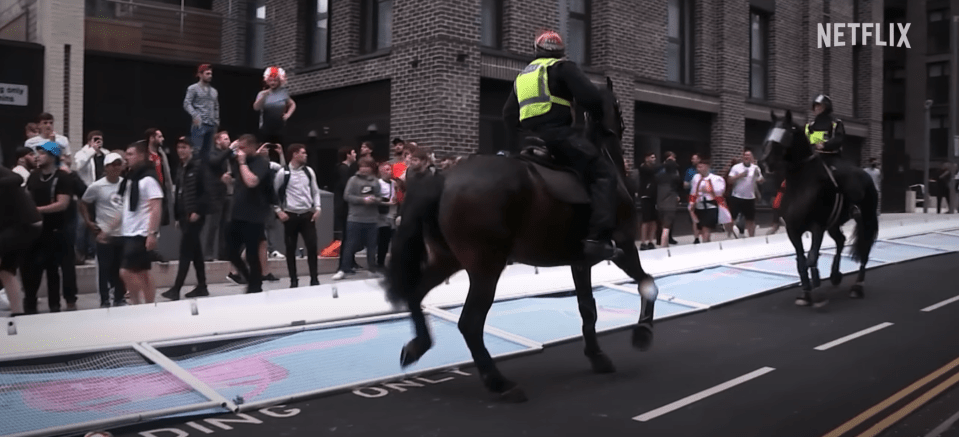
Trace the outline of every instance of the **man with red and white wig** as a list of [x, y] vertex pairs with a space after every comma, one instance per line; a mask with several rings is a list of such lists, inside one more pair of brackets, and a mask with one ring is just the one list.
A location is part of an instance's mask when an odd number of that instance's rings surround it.
[[283, 136], [285, 123], [294, 112], [296, 108], [296, 104], [290, 96], [285, 86], [287, 82], [285, 70], [277, 66], [270, 66], [264, 72], [264, 79], [265, 89], [259, 92], [252, 107], [260, 113], [260, 141], [266, 143], [283, 144]]

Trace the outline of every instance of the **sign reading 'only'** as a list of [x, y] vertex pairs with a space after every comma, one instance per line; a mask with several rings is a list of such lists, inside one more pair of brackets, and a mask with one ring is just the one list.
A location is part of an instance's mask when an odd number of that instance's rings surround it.
[[27, 106], [28, 102], [28, 86], [25, 85], [0, 83], [0, 105], [19, 106]]

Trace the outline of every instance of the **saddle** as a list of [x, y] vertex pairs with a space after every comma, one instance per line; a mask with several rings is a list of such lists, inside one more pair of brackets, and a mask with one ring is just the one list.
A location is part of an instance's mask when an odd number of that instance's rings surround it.
[[516, 158], [526, 163], [531, 174], [542, 182], [550, 194], [563, 202], [573, 204], [590, 204], [590, 198], [583, 177], [571, 168], [561, 164], [547, 150], [545, 141], [535, 137], [527, 137], [522, 150]]

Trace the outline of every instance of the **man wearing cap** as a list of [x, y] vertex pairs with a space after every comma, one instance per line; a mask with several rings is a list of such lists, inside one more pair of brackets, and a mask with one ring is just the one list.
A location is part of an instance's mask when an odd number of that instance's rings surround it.
[[[97, 237], [122, 215], [122, 199], [117, 192], [123, 179], [121, 175], [125, 166], [122, 157], [117, 153], [109, 153], [103, 158], [104, 177], [97, 180], [88, 186], [81, 199], [79, 210], [85, 225], [92, 235]], [[112, 237], [105, 243], [98, 241], [96, 247], [97, 252], [98, 286], [101, 299], [101, 308], [110, 307], [109, 286], [112, 285], [114, 289], [113, 306], [121, 306], [126, 304], [124, 297], [126, 289], [119, 275], [121, 262], [123, 258], [123, 241], [120, 237], [119, 229], [115, 229], [106, 235]], [[95, 215], [95, 221], [91, 219], [91, 215]]]
[[515, 81], [513, 89], [503, 109], [503, 117], [508, 129], [532, 132], [545, 142], [550, 153], [565, 164], [573, 167], [586, 177], [592, 201], [592, 211], [583, 248], [587, 259], [595, 260], [610, 259], [614, 254], [611, 238], [616, 225], [615, 202], [616, 196], [615, 171], [612, 164], [601, 158], [598, 148], [580, 136], [578, 131], [573, 128], [572, 100], [582, 105], [593, 119], [603, 120], [602, 95], [575, 63], [565, 59], [565, 46], [560, 36], [554, 31], [544, 31], [535, 39], [534, 48], [536, 59], [520, 72]]
[[215, 134], [220, 123], [218, 92], [211, 84], [213, 73], [211, 64], [203, 64], [198, 67], [197, 73], [198, 81], [188, 87], [183, 103], [183, 108], [192, 117], [191, 140], [195, 155], [200, 157], [201, 161], [205, 163], [209, 160], [209, 154], [213, 144]]
[[[74, 194], [72, 179], [60, 167], [61, 147], [51, 140], [38, 146], [37, 169], [32, 172], [27, 182], [27, 189], [43, 218], [43, 228], [38, 241], [27, 253], [22, 274], [25, 291], [24, 312], [30, 314], [38, 314], [38, 292], [42, 276], [46, 271], [49, 304], [50, 312], [60, 312], [61, 280], [59, 271], [67, 246], [67, 222], [66, 211]], [[68, 310], [75, 310], [77, 296], [66, 289], [69, 294], [64, 296]]]

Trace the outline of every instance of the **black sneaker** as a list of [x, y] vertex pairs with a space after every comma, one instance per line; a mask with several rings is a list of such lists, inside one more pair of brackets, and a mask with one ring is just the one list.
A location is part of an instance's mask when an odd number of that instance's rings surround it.
[[178, 301], [180, 298], [180, 290], [178, 287], [174, 287], [163, 293], [161, 293], [161, 296], [171, 301]]
[[184, 296], [187, 298], [202, 297], [209, 296], [208, 290], [206, 286], [198, 286]]
[[298, 288], [298, 280], [296, 279], [291, 279], [290, 282], [289, 288]]
[[271, 273], [270, 273], [263, 277], [264, 282], [265, 281], [274, 282], [278, 282], [279, 280], [280, 279], [276, 277]]
[[109, 308], [110, 306], [109, 300], [105, 302], [101, 302], [100, 307], [101, 308]]
[[318, 278], [312, 278], [310, 282], [310, 286], [316, 286], [320, 285], [320, 280], [319, 282]]
[[226, 279], [232, 282], [237, 285], [246, 285], [247, 281], [242, 276], [237, 273], [229, 273], [226, 277]]

